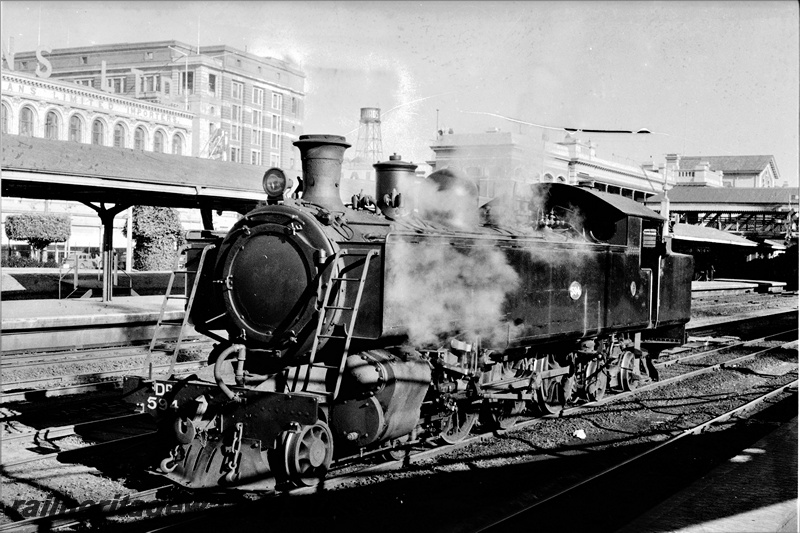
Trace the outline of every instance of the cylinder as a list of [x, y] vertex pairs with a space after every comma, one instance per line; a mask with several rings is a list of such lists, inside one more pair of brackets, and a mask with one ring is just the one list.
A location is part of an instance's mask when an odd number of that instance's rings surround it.
[[384, 216], [394, 219], [401, 217], [410, 212], [413, 207], [410, 203], [416, 175], [415, 171], [418, 166], [411, 163], [405, 162], [396, 153], [390, 156], [389, 161], [377, 163], [373, 165], [376, 171], [376, 201]]
[[298, 141], [293, 143], [300, 150], [302, 165], [304, 190], [302, 200], [321, 206], [331, 211], [345, 211], [340, 195], [340, 188], [341, 172], [344, 155], [344, 151], [351, 146], [342, 135], [313, 135], [301, 135]]
[[361, 123], [367, 123], [372, 122], [377, 123], [381, 123], [380, 114], [380, 108], [361, 108]]

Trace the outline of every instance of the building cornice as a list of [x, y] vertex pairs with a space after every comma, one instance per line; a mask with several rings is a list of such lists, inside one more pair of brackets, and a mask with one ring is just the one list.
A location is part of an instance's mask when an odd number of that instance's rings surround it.
[[[55, 90], [65, 94], [119, 105], [146, 111], [163, 113], [191, 121], [194, 117], [194, 114], [169, 106], [152, 103], [138, 99], [121, 97], [99, 90], [81, 86], [68, 82], [32, 77], [3, 70], [1, 74], [3, 83], [2, 90], [3, 97], [8, 94], [19, 95], [17, 91], [9, 90], [8, 84], [14, 83], [28, 87]], [[90, 107], [96, 107], [89, 103], [85, 103]], [[22, 96], [30, 96], [35, 98], [35, 95], [26, 95]]]

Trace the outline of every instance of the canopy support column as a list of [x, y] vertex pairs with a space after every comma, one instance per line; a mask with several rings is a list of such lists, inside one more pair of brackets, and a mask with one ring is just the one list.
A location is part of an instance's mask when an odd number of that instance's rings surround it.
[[[129, 205], [123, 204], [117, 204], [107, 209], [104, 202], [97, 206], [88, 202], [81, 202], [96, 211], [101, 220], [103, 229], [102, 246], [102, 302], [109, 302], [112, 300], [113, 290], [113, 263], [114, 259], [113, 248], [113, 222], [116, 215], [130, 207]], [[133, 238], [129, 234], [128, 238]]]

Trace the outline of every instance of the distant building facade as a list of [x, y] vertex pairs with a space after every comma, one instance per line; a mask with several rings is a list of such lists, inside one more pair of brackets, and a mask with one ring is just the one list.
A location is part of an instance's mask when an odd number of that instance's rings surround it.
[[[301, 70], [283, 61], [262, 57], [223, 45], [196, 48], [175, 40], [145, 43], [101, 45], [53, 50], [42, 54], [50, 68], [49, 77], [110, 94], [162, 105], [189, 112], [193, 115], [191, 144], [187, 146], [190, 155], [269, 167], [273, 166], [299, 171], [301, 167], [292, 144], [303, 131], [304, 97], [305, 76]], [[37, 59], [37, 52], [24, 52], [5, 57], [15, 64], [8, 70], [31, 73], [41, 69], [41, 60]], [[153, 139], [145, 139], [145, 143], [153, 144]]]
[[768, 155], [742, 156], [680, 156], [674, 155], [678, 170], [678, 183], [682, 185], [699, 185], [717, 187], [747, 188], [774, 187], [780, 186], [780, 174], [774, 156]]
[[667, 173], [665, 164], [658, 168], [651, 164], [638, 166], [626, 165], [597, 158], [594, 143], [582, 141], [569, 134], [561, 142], [552, 142], [535, 136], [494, 130], [484, 133], [473, 133], [461, 134], [441, 132], [431, 147], [434, 153], [434, 160], [427, 162], [436, 170], [451, 168], [459, 170], [476, 181], [482, 201], [495, 197], [501, 189], [542, 182], [561, 182], [576, 185], [582, 185], [641, 201], [664, 191], [664, 187], [674, 186], [674, 174]]
[[[266, 167], [279, 166], [291, 177], [301, 173], [301, 166], [292, 142], [302, 133], [304, 104], [304, 73], [281, 61], [260, 57], [225, 46], [193, 48], [176, 41], [150, 43], [110, 45], [20, 53], [3, 50], [2, 79], [2, 133], [215, 159]], [[58, 261], [70, 250], [99, 251], [102, 227], [94, 209], [80, 203], [51, 200], [2, 198], [2, 222], [8, 214], [27, 212], [69, 213], [72, 221], [72, 235], [67, 243], [53, 244], [47, 249]], [[122, 233], [130, 214], [114, 219], [114, 247], [122, 253], [130, 244]], [[180, 209], [184, 229], [203, 228], [198, 210]], [[21, 242], [9, 242], [4, 231], [0, 231], [3, 253], [28, 253], [28, 245]], [[217, 229], [227, 229], [236, 219], [235, 214], [215, 215]]]

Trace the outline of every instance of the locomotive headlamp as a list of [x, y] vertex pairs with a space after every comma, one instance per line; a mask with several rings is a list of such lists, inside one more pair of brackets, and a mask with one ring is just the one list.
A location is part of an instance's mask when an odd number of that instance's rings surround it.
[[581, 297], [582, 293], [582, 288], [580, 283], [574, 280], [569, 287], [569, 295], [572, 300], [577, 300]]
[[280, 168], [270, 168], [264, 175], [262, 182], [263, 188], [267, 195], [272, 199], [278, 198], [282, 197], [287, 187], [288, 182], [285, 174]]

